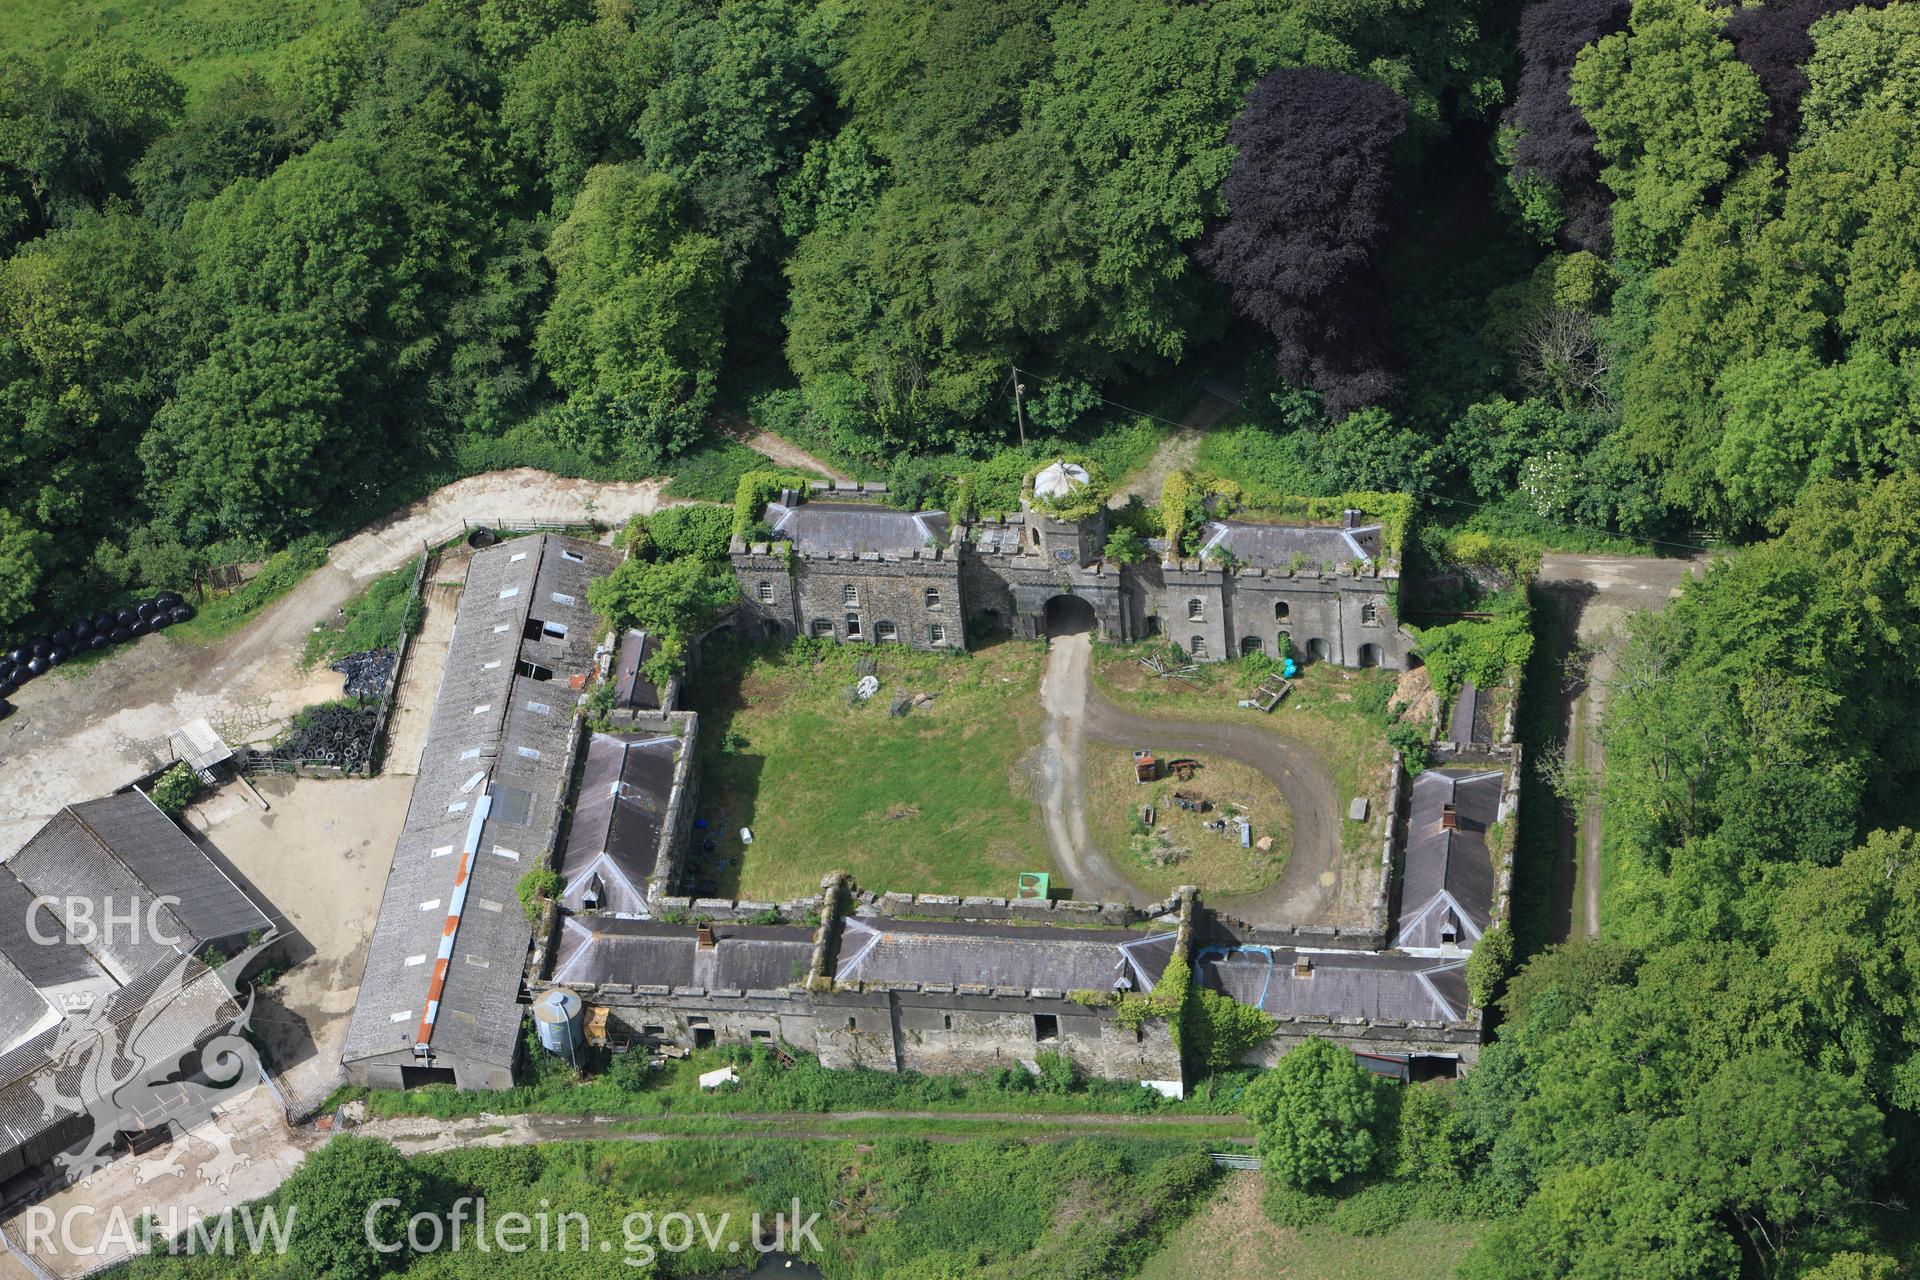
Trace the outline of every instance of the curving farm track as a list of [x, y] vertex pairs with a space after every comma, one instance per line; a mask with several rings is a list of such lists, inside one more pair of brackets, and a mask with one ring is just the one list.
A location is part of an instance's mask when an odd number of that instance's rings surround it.
[[1157, 747], [1227, 757], [1257, 768], [1279, 787], [1291, 810], [1294, 847], [1287, 866], [1278, 883], [1256, 894], [1223, 903], [1238, 916], [1257, 923], [1326, 923], [1339, 896], [1343, 874], [1338, 791], [1330, 772], [1312, 751], [1255, 725], [1186, 722], [1144, 717], [1122, 709], [1091, 688], [1089, 638], [1085, 631], [1053, 636], [1041, 696], [1046, 715], [1043, 760], [1043, 804], [1051, 848], [1062, 877], [1078, 899], [1143, 902], [1147, 898], [1088, 840], [1084, 759], [1088, 739], [1127, 748], [1149, 742]]

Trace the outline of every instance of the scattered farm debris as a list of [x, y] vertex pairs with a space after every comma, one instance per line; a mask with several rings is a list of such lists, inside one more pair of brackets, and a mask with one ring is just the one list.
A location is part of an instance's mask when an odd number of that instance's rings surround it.
[[377, 649], [348, 655], [331, 664], [329, 669], [346, 675], [345, 694], [355, 698], [377, 698], [383, 693], [394, 668], [396, 653], [388, 649]]

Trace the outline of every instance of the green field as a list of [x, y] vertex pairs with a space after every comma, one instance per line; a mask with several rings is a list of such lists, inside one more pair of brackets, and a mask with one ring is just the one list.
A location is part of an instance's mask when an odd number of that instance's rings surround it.
[[1447, 1280], [1472, 1243], [1477, 1224], [1416, 1219], [1377, 1235], [1353, 1235], [1322, 1226], [1295, 1230], [1280, 1228], [1267, 1218], [1260, 1205], [1262, 1174], [1232, 1173], [1223, 1176], [1213, 1197], [1169, 1238], [1164, 1248], [1137, 1273], [1140, 1280], [1356, 1280]]
[[281, 48], [314, 29], [358, 11], [352, 0], [0, 0], [0, 47], [11, 51], [70, 52], [104, 43], [129, 46], [156, 60], [187, 87], [191, 99], [246, 66], [265, 70]]
[[[695, 683], [694, 703], [701, 716], [702, 808], [719, 843], [717, 879], [721, 895], [777, 901], [817, 892], [823, 874], [844, 869], [869, 890], [1010, 896], [1019, 871], [1051, 868], [1040, 812], [1031, 794], [1024, 757], [1041, 736], [1038, 687], [1046, 652], [1037, 644], [1002, 643], [967, 656], [917, 653], [898, 646], [820, 646], [803, 640], [788, 649], [717, 653]], [[848, 704], [858, 658], [878, 656], [881, 691], [869, 701]], [[890, 716], [890, 704], [902, 693], [935, 695], [900, 718]], [[753, 845], [742, 847], [740, 828], [752, 829]]]

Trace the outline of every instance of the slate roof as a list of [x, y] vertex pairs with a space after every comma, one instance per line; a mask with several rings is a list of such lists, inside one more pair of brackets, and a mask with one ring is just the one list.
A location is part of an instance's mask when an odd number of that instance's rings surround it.
[[1172, 956], [1177, 935], [1121, 929], [1034, 926], [853, 917], [846, 919], [838, 948], [835, 977], [840, 982], [867, 981], [970, 984], [1035, 989], [1110, 991], [1122, 977], [1134, 991], [1151, 990]]
[[[1392, 944], [1397, 948], [1436, 948], [1442, 946], [1442, 932], [1452, 927], [1457, 945], [1467, 949], [1490, 925], [1495, 887], [1495, 874], [1486, 831], [1497, 818], [1504, 781], [1503, 771], [1430, 769], [1413, 778], [1397, 927]], [[1442, 821], [1446, 804], [1455, 805], [1457, 825], [1449, 830]]]
[[1449, 722], [1448, 740], [1459, 744], [1470, 744], [1489, 741], [1488, 737], [1482, 736], [1478, 725], [1479, 693], [1474, 683], [1470, 680], [1464, 682], [1455, 700]]
[[666, 816], [672, 796], [681, 739], [671, 734], [620, 736], [595, 733], [588, 744], [560, 870], [564, 885], [559, 901], [570, 910], [581, 911], [591, 882], [597, 877], [600, 885], [598, 912], [647, 917], [646, 883], [659, 865]]
[[1296, 556], [1309, 568], [1330, 569], [1358, 560], [1372, 562], [1380, 555], [1382, 526], [1374, 525], [1351, 529], [1328, 525], [1291, 525], [1215, 520], [1206, 524], [1200, 553], [1203, 558], [1208, 549], [1218, 546], [1232, 553], [1236, 560], [1249, 567], [1282, 570], [1293, 567]]
[[775, 991], [804, 982], [812, 958], [813, 930], [797, 926], [712, 925], [716, 945], [705, 950], [698, 946], [698, 927], [646, 920], [571, 915], [564, 918], [550, 978], [555, 983], [661, 985], [718, 990]]
[[[53, 817], [5, 866], [34, 895], [76, 904], [65, 918], [77, 919], [79, 901], [91, 902], [97, 937], [90, 949], [120, 983], [182, 951], [199, 951], [205, 945], [272, 929], [272, 921], [145, 794], [131, 792], [70, 806]], [[138, 927], [106, 928], [109, 912], [123, 919], [136, 908], [141, 922]]]
[[657, 639], [643, 630], [630, 629], [621, 638], [615, 660], [612, 676], [614, 683], [614, 707], [625, 710], [656, 711], [661, 709], [661, 691], [641, 672], [641, 665], [655, 654], [659, 647]]
[[765, 515], [775, 534], [791, 539], [799, 553], [849, 556], [872, 553], [907, 557], [926, 548], [930, 540], [944, 546], [951, 525], [945, 512], [911, 512], [863, 503], [805, 502], [793, 507], [770, 502]]
[[1298, 952], [1287, 948], [1207, 946], [1198, 950], [1196, 979], [1206, 986], [1277, 1017], [1336, 1016], [1371, 1020], [1453, 1022], [1468, 1020], [1470, 1007], [1464, 973], [1464, 961], [1378, 953], [1323, 951], [1311, 953], [1312, 977], [1301, 978], [1294, 975]]
[[409, 810], [395, 853], [343, 1054], [344, 1062], [414, 1049], [437, 950], [447, 925], [462, 850], [471, 843], [476, 852], [431, 1041], [436, 1060], [458, 1058], [511, 1067], [518, 1046], [522, 1012], [517, 1001], [531, 930], [515, 894], [518, 880], [548, 856], [558, 831], [578, 694], [568, 679], [593, 667], [596, 623], [585, 601], [588, 583], [612, 569], [617, 556], [609, 549], [546, 533], [498, 544], [472, 558]]

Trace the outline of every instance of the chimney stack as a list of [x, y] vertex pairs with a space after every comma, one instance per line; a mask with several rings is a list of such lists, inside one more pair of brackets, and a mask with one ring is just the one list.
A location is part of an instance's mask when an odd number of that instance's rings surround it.
[[1303, 954], [1297, 954], [1294, 969], [1294, 977], [1303, 979], [1313, 977], [1313, 966], [1310, 957]]
[[1358, 509], [1348, 508], [1343, 511], [1343, 529], [1352, 530], [1361, 527], [1362, 512]]
[[1457, 807], [1452, 803], [1447, 803], [1443, 805], [1441, 820], [1442, 829], [1449, 830], [1456, 829], [1458, 825]]
[[711, 950], [715, 948], [715, 936], [711, 924], [702, 924], [698, 927], [697, 942], [697, 950]]

